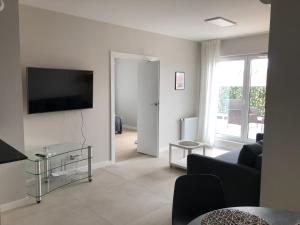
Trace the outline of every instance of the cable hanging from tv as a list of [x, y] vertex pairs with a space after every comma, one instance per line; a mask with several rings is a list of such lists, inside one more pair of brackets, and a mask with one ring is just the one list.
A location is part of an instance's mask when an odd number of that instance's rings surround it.
[[82, 146], [83, 149], [86, 142], [86, 138], [84, 132], [84, 119], [82, 110], [80, 111], [81, 117], [81, 135], [83, 139]]

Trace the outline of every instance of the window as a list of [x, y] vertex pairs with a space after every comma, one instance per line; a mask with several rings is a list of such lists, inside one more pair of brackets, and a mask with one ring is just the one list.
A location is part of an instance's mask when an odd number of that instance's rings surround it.
[[214, 82], [218, 91], [218, 106], [216, 128], [216, 136], [225, 139], [246, 142], [255, 138], [257, 133], [264, 132], [265, 102], [266, 84], [268, 61], [267, 56], [257, 56], [253, 57], [238, 57], [222, 59], [217, 65], [217, 71], [216, 78]]

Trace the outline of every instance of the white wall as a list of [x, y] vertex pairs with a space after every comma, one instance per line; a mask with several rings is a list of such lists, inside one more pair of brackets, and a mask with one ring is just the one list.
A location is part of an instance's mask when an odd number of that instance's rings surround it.
[[269, 55], [270, 61], [267, 85], [266, 114], [262, 176], [261, 201], [262, 205], [264, 206], [294, 210], [300, 212], [300, 147], [299, 143], [300, 131], [300, 109], [299, 98], [300, 94], [299, 90], [300, 80], [299, 76], [300, 32], [300, 20], [297, 19], [300, 9], [300, 2], [297, 0], [272, 0], [272, 14], [270, 34], [270, 42]]
[[[6, 7], [4, 11], [0, 12], [0, 81], [0, 138], [16, 148], [22, 152], [24, 151], [24, 138], [23, 119], [21, 71], [20, 60], [19, 37], [18, 5], [18, 0], [10, 0], [6, 2]], [[24, 170], [23, 163], [16, 163], [0, 166], [0, 204], [16, 200], [24, 197]]]
[[115, 76], [116, 98], [116, 115], [121, 116], [123, 120], [123, 124], [133, 128], [137, 128], [137, 108], [138, 86], [138, 63], [136, 60], [122, 59], [116, 59], [115, 69], [116, 77]]
[[221, 48], [220, 52], [221, 56], [229, 56], [242, 55], [255, 54], [266, 53], [268, 52], [268, 48], [269, 34], [267, 33], [265, 34], [261, 34], [250, 36], [234, 38], [229, 39], [225, 39], [221, 41]]
[[[159, 57], [161, 62], [160, 91], [160, 146], [165, 147], [170, 142], [179, 138], [179, 118], [195, 114], [196, 84], [197, 66], [199, 62], [199, 45], [195, 42], [173, 38], [157, 34], [135, 30], [63, 14], [26, 6], [20, 7], [21, 60], [25, 82], [25, 66], [34, 66], [68, 68], [94, 70], [94, 109], [83, 110], [85, 119], [85, 130], [88, 142], [94, 146], [95, 162], [108, 161], [110, 157], [110, 51], [147, 55]], [[78, 142], [82, 140], [80, 133], [80, 117], [79, 110], [30, 115], [24, 114], [25, 136], [25, 146], [29, 149], [35, 146], [65, 142]], [[186, 72], [186, 91], [174, 91], [175, 74], [177, 70]], [[26, 102], [26, 93], [24, 92], [24, 102]]]

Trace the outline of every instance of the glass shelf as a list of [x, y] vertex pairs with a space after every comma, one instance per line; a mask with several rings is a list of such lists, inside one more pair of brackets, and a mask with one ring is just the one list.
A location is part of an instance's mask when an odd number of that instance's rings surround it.
[[68, 143], [64, 144], [61, 144], [51, 145], [35, 149], [31, 150], [29, 150], [27, 154], [28, 160], [33, 161], [43, 161], [43, 158], [37, 155], [38, 154], [47, 156], [49, 158], [57, 157], [61, 155], [65, 155], [67, 153], [78, 152], [82, 150], [87, 150], [90, 146], [77, 143]]
[[84, 179], [88, 179], [89, 177], [87, 170], [86, 172], [81, 172], [79, 173], [62, 175], [55, 177], [43, 178], [41, 184], [41, 192], [39, 193], [37, 189], [36, 180], [34, 179], [28, 179], [26, 183], [27, 189], [27, 195], [28, 195], [35, 198], [40, 197], [42, 197], [55, 190], [62, 187], [73, 183]]
[[80, 144], [61, 144], [57, 145], [52, 145], [30, 151], [27, 155], [28, 159], [26, 165], [26, 180], [27, 194], [30, 196], [35, 197], [38, 204], [41, 200], [41, 197], [59, 188], [77, 181], [84, 179], [92, 180], [91, 168], [92, 152], [91, 146], [84, 146]]
[[[43, 153], [43, 149], [36, 150], [29, 153], [28, 155], [28, 159], [30, 162], [26, 164], [26, 173], [32, 174], [33, 175], [37, 175], [49, 172], [53, 172], [53, 170], [57, 170], [66, 166], [66, 165], [73, 164], [80, 164], [82, 160], [83, 161], [89, 159], [88, 152], [88, 147], [84, 147], [79, 149], [79, 150], [76, 148], [72, 148], [72, 150], [66, 150], [66, 152], [62, 152], [61, 147], [62, 149], [61, 145], [58, 149], [57, 145], [55, 148], [49, 148], [48, 150], [47, 157], [42, 157], [36, 156], [40, 154], [46, 155], [47, 154]], [[38, 170], [37, 172], [36, 162], [40, 162], [41, 163], [41, 167], [38, 173]], [[55, 152], [56, 149], [60, 150], [58, 151], [60, 152]], [[62, 145], [66, 147], [69, 145]], [[70, 147], [74, 147], [73, 145]], [[68, 149], [70, 148], [65, 148]]]

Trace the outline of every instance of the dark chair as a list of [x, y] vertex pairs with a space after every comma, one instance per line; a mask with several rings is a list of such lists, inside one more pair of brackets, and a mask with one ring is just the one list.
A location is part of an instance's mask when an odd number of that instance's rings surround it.
[[[244, 105], [241, 99], [231, 99], [229, 100], [228, 111], [228, 124], [232, 124], [241, 125], [243, 120], [242, 116], [242, 112]], [[262, 123], [262, 121], [259, 121], [258, 118], [258, 109], [254, 107], [250, 107], [248, 117], [248, 122], [251, 123]]]
[[174, 194], [173, 202], [172, 219], [172, 225], [187, 225], [191, 221], [197, 217], [210, 211], [226, 207], [225, 204], [224, 194], [221, 182], [219, 178], [213, 175], [185, 175], [180, 177], [176, 180]]
[[241, 125], [242, 123], [242, 112], [243, 104], [241, 99], [230, 99], [228, 107], [228, 124], [232, 124]]

